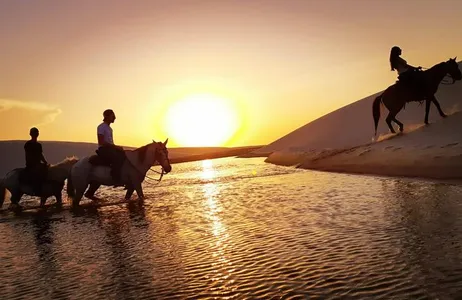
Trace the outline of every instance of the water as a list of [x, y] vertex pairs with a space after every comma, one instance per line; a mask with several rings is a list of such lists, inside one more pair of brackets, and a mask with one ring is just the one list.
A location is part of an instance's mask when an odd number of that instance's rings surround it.
[[145, 185], [146, 200], [142, 204], [134, 200], [127, 204], [119, 203], [125, 192], [103, 189], [98, 192], [105, 198], [103, 206], [74, 212], [67, 210], [44, 213], [30, 211], [18, 216], [4, 212], [0, 217], [0, 299], [285, 299], [349, 299], [453, 299], [462, 294], [462, 254], [461, 250], [462, 220], [462, 186], [405, 179], [385, 178], [308, 171], [265, 164], [262, 158], [242, 159], [227, 158], [210, 161], [174, 165], [173, 173], [166, 175], [160, 184]]

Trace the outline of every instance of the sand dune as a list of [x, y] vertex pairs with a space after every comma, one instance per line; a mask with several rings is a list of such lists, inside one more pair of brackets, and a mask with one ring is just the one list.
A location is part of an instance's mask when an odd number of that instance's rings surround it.
[[316, 120], [275, 141], [268, 145], [250, 153], [249, 155], [268, 155], [266, 161], [274, 164], [329, 171], [376, 174], [396, 176], [405, 176], [447, 179], [462, 178], [462, 113], [458, 112], [462, 99], [462, 83], [458, 82], [453, 85], [441, 85], [436, 96], [446, 114], [451, 115], [443, 120], [438, 114], [436, 108], [432, 105], [430, 113], [430, 126], [424, 126], [423, 121], [425, 112], [424, 107], [415, 102], [407, 104], [406, 109], [398, 114], [397, 118], [405, 124], [405, 132], [401, 135], [390, 135], [384, 119], [388, 111], [382, 107], [382, 117], [379, 124], [379, 137], [373, 142], [374, 131], [372, 113], [372, 101], [380, 92], [339, 109]]
[[[374, 135], [374, 128], [372, 114], [372, 102], [376, 96], [382, 92], [381, 91], [336, 110], [301, 127], [271, 143], [253, 152], [252, 155], [266, 155], [278, 151], [298, 151], [332, 149], [347, 148], [371, 142]], [[440, 85], [439, 89], [436, 96], [446, 114], [454, 113], [460, 109], [462, 110], [462, 82], [458, 81], [453, 85]], [[414, 125], [418, 125], [423, 123], [425, 111], [424, 105], [420, 105], [416, 102], [406, 104], [406, 108], [397, 115], [397, 118], [404, 123], [405, 128]], [[384, 119], [388, 111], [382, 107], [382, 115], [379, 123], [378, 134], [388, 133], [389, 131]], [[432, 104], [428, 121], [433, 122], [441, 119], [436, 109]]]
[[[250, 146], [248, 147], [238, 147], [234, 148], [220, 147], [190, 147], [169, 148], [169, 156], [172, 163], [177, 163], [198, 160], [232, 156], [244, 154], [256, 149], [261, 148], [261, 146]], [[67, 142], [47, 141], [41, 141], [45, 157], [49, 163], [56, 163], [68, 156], [76, 156], [80, 158], [89, 155], [94, 155], [98, 145], [91, 143]], [[0, 165], [0, 178], [13, 169], [19, 167], [23, 167], [25, 163], [24, 150], [23, 148], [25, 141], [0, 141], [0, 156], [2, 157]], [[135, 149], [132, 147], [123, 147], [126, 149]]]

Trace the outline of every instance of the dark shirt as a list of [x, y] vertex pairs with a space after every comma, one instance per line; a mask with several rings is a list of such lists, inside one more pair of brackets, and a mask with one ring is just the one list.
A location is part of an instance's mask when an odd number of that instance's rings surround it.
[[42, 159], [42, 147], [40, 143], [35, 141], [29, 140], [24, 144], [26, 163], [26, 167], [34, 167], [41, 163]]

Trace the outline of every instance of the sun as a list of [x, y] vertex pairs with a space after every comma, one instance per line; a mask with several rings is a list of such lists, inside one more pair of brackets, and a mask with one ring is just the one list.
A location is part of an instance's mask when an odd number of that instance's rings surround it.
[[182, 99], [170, 106], [166, 115], [166, 131], [178, 145], [189, 147], [208, 146], [222, 146], [226, 144], [238, 130], [239, 124], [238, 116], [234, 108], [230, 105], [229, 101], [214, 95], [206, 94], [195, 94]]

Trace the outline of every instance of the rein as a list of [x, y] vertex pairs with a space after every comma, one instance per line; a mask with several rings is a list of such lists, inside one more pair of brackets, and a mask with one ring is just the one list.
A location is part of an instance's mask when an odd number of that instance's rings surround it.
[[156, 182], [158, 183], [162, 180], [163, 176], [165, 173], [163, 167], [161, 167], [161, 172], [154, 170], [153, 170], [151, 166], [148, 171], [150, 171], [149, 170], [158, 174], [160, 174], [160, 175], [159, 179], [156, 179], [152, 178], [146, 174], [143, 174], [127, 157], [126, 159], [130, 164], [139, 174], [144, 176], [144, 178], [147, 178], [154, 181], [158, 181]]

